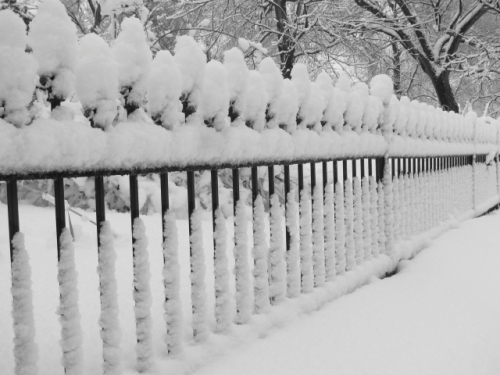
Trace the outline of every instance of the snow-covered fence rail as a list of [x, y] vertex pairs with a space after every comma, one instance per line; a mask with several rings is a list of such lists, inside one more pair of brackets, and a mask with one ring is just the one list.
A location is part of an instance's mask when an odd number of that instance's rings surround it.
[[[163, 243], [166, 334], [165, 346], [169, 356], [177, 356], [186, 344], [182, 331], [178, 259], [178, 241], [175, 217], [169, 208], [168, 171], [186, 171], [191, 267], [192, 335], [196, 344], [208, 341], [212, 331], [227, 334], [233, 324], [248, 324], [254, 314], [267, 314], [275, 306], [337, 283], [345, 276], [363, 270], [376, 276], [392, 272], [400, 259], [408, 258], [421, 249], [424, 239], [458, 219], [478, 215], [499, 203], [499, 121], [477, 117], [473, 112], [463, 116], [393, 95], [391, 80], [386, 76], [376, 76], [369, 84], [353, 84], [344, 76], [335, 83], [324, 72], [312, 83], [304, 65], [296, 64], [290, 80], [282, 78], [276, 64], [266, 57], [257, 70], [249, 70], [238, 48], [226, 52], [224, 63], [208, 62], [193, 38], [179, 37], [173, 56], [167, 51], [158, 52], [153, 61], [139, 20], [126, 19], [110, 50], [106, 42], [92, 33], [79, 40], [61, 4], [54, 0], [44, 1], [26, 39], [24, 24], [10, 11], [0, 11], [0, 180], [7, 181], [11, 253], [16, 375], [37, 372], [28, 256], [24, 246], [18, 215], [17, 180], [54, 178], [60, 295], [61, 346], [66, 373], [82, 374], [82, 353], [78, 290], [73, 247], [65, 218], [64, 177], [94, 176], [101, 307], [100, 323], [103, 346], [103, 373], [120, 374], [121, 363], [116, 281], [114, 271], [115, 253], [110, 222], [106, 221], [104, 176], [130, 175], [130, 206], [133, 247], [134, 292], [137, 345], [137, 370], [144, 373], [155, 367], [151, 337], [151, 299], [148, 243], [144, 224], [140, 217], [138, 175], [157, 172], [160, 176]], [[215, 307], [210, 311], [205, 290], [206, 262], [201, 233], [201, 213], [196, 207], [196, 170], [211, 170], [214, 261]], [[226, 224], [218, 201], [219, 169], [233, 169], [235, 292], [230, 289], [226, 236]], [[248, 240], [245, 202], [240, 195], [240, 168], [251, 167], [252, 241]], [[258, 187], [257, 178], [266, 169], [269, 184], [264, 190]], [[283, 184], [284, 203], [277, 198], [276, 183]], [[266, 188], [269, 196], [269, 215], [264, 208], [263, 195]], [[82, 108], [67, 99], [74, 93]], [[284, 177], [280, 183], [275, 177], [282, 168]], [[209, 325], [208, 315], [215, 317], [215, 327]], [[269, 239], [265, 225], [265, 217], [269, 218]], [[24, 52], [28, 42], [34, 53]], [[31, 103], [35, 92], [37, 106]]]

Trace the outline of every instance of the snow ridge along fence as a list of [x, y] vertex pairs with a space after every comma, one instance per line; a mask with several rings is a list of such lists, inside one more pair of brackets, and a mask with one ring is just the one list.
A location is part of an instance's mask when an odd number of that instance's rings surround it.
[[[104, 178], [114, 174], [130, 175], [130, 206], [134, 261], [134, 290], [137, 348], [136, 370], [144, 373], [154, 368], [151, 332], [149, 265], [146, 229], [140, 217], [138, 175], [150, 173], [160, 174], [163, 241], [166, 336], [165, 347], [169, 357], [178, 356], [186, 345], [182, 332], [178, 260], [178, 242], [175, 216], [169, 209], [168, 171], [185, 171], [187, 175], [188, 212], [190, 233], [192, 330], [193, 344], [207, 342], [212, 332], [229, 334], [232, 324], [248, 324], [254, 314], [269, 314], [274, 306], [337, 283], [341, 278], [371, 263], [384, 265], [371, 271], [376, 277], [393, 271], [400, 259], [409, 258], [422, 248], [424, 239], [462, 218], [478, 215], [499, 204], [499, 121], [469, 113], [463, 116], [393, 95], [391, 78], [383, 75], [371, 79], [370, 86], [341, 77], [335, 85], [325, 72], [312, 83], [304, 65], [296, 64], [290, 80], [283, 78], [271, 58], [262, 59], [258, 70], [248, 70], [241, 52], [235, 48], [225, 53], [224, 64], [207, 60], [195, 40], [189, 37], [179, 37], [174, 55], [160, 50], [153, 61], [141, 23], [135, 19], [124, 19], [121, 32], [110, 48], [97, 34], [86, 35], [78, 41], [75, 29], [59, 1], [45, 0], [33, 22], [27, 39], [24, 25], [11, 11], [0, 11], [0, 71], [10, 73], [0, 76], [0, 179], [7, 182], [11, 262], [16, 374], [36, 373], [37, 361], [29, 263], [18, 215], [17, 181], [25, 179], [54, 179], [60, 295], [61, 348], [66, 374], [82, 374], [82, 335], [79, 320], [79, 300], [73, 246], [65, 217], [64, 177], [94, 176], [101, 305], [100, 327], [103, 346], [103, 371], [107, 374], [120, 373], [121, 363], [113, 236], [106, 214]], [[205, 288], [205, 265], [200, 212], [196, 207], [195, 172], [199, 170], [211, 170], [214, 258], [215, 307], [209, 312]], [[234, 215], [235, 292], [230, 289], [225, 222], [218, 200], [219, 169], [232, 168]], [[253, 249], [248, 246], [245, 201], [240, 197], [240, 171], [244, 167], [251, 167]], [[257, 182], [259, 173], [268, 168], [269, 238], [265, 226], [264, 190]], [[275, 184], [281, 184], [284, 200], [279, 200]], [[215, 316], [215, 326], [209, 324], [208, 314]], [[284, 179], [274, 178], [282, 167]], [[297, 186], [293, 188], [291, 174], [296, 175]], [[309, 182], [305, 181], [304, 169], [309, 170]], [[34, 92], [40, 100], [32, 105]], [[34, 52], [25, 53], [27, 43]], [[75, 92], [73, 102], [66, 100]]]

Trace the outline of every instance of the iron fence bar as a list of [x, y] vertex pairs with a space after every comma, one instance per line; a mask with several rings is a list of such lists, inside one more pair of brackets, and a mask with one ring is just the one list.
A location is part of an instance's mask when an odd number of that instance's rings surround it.
[[138, 186], [138, 182], [137, 175], [130, 175], [130, 208], [131, 218], [132, 238], [132, 242], [135, 243], [135, 239], [133, 236], [133, 232], [135, 219], [139, 217], [139, 209]]
[[255, 202], [258, 196], [258, 174], [257, 167], [252, 167], [251, 170], [251, 182], [252, 200], [254, 206], [255, 204]]
[[95, 202], [96, 216], [97, 238], [98, 250], [101, 246], [101, 236], [102, 224], [105, 220], [105, 194], [103, 176], [97, 176], [94, 178], [95, 190]]
[[61, 245], [60, 238], [63, 230], [66, 226], [65, 208], [64, 189], [64, 179], [61, 177], [54, 180], [54, 186], [55, 206], [56, 228], [57, 241], [58, 257], [58, 262], [60, 259], [60, 255]]
[[[285, 203], [285, 207], [286, 215], [287, 215], [289, 207], [288, 198], [289, 200], [289, 193], [291, 188], [290, 183], [290, 169], [289, 165], [285, 165], [284, 168], [284, 183]], [[290, 249], [290, 235], [289, 226], [285, 224], [286, 232], [286, 250], [289, 251]]]
[[18, 233], [20, 229], [19, 218], [18, 200], [17, 181], [13, 180], [7, 182], [7, 197], [8, 211], [9, 233], [10, 255], [11, 262], [15, 261], [14, 260], [14, 250], [13, 239], [16, 233]]
[[[218, 180], [218, 171], [217, 169], [213, 169], [212, 171], [211, 169], [211, 185], [212, 207], [212, 222], [213, 232], [217, 231], [216, 230], [216, 213], [219, 207], [219, 201]], [[214, 247], [215, 245], [215, 238], [214, 240]]]
[[347, 160], [343, 160], [342, 162], [343, 166], [343, 179], [344, 181], [347, 180]]
[[270, 200], [273, 194], [274, 195], [275, 193], [275, 185], [274, 176], [275, 178], [274, 171], [274, 165], [270, 165], [269, 167], [268, 165], [268, 182], [269, 200]]
[[234, 219], [236, 216], [236, 212], [237, 202], [238, 202], [240, 198], [239, 179], [239, 170], [240, 169], [236, 168], [232, 170], [233, 186], [233, 209]]
[[300, 200], [300, 194], [302, 191], [304, 187], [303, 174], [303, 164], [297, 164], [298, 176], [299, 197], [299, 202]]
[[326, 162], [322, 162], [322, 170], [323, 186], [323, 190], [324, 192], [328, 183], [328, 175], [327, 162], [325, 161]]
[[159, 174], [160, 180], [160, 186], [161, 204], [162, 224], [164, 219], [164, 218], [169, 208], [169, 200], [168, 179], [168, 174], [169, 173], [165, 172]]
[[316, 164], [314, 163], [310, 163], [310, 169], [311, 187], [311, 196], [312, 198], [314, 194], [314, 190], [316, 186]]
[[357, 159], [353, 159], [351, 160], [352, 172], [352, 179], [354, 182], [354, 178], [357, 177]]

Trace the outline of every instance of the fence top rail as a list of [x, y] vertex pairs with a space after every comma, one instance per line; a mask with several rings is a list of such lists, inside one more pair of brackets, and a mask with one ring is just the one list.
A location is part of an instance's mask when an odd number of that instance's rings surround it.
[[[147, 166], [129, 169], [107, 169], [85, 170], [42, 171], [36, 171], [23, 173], [5, 174], [0, 174], [0, 181], [49, 179], [66, 178], [104, 176], [123, 175], [145, 175], [153, 173], [162, 173], [178, 171], [199, 171], [259, 167], [265, 167], [273, 165], [281, 166], [290, 165], [316, 163], [350, 160], [369, 159], [375, 160], [384, 157], [378, 156], [362, 156], [358, 157], [331, 158], [323, 159], [319, 158], [315, 159], [283, 160], [279, 160], [264, 162], [254, 162], [223, 164], [203, 164], [195, 165], [175, 166], [163, 165], [165, 166], [147, 167]], [[389, 156], [392, 158], [408, 158], [421, 159], [438, 158], [469, 157], [473, 155], [456, 154], [458, 155], [432, 155], [420, 157], [396, 156]], [[483, 156], [485, 160], [488, 154], [474, 154], [477, 156]]]

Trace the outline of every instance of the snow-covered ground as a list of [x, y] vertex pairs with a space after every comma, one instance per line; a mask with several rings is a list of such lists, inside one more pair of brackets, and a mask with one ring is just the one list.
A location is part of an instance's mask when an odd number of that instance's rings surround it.
[[[143, 217], [149, 242], [151, 274], [154, 367], [153, 372], [160, 374], [182, 374], [200, 370], [204, 374], [268, 374], [292, 373], [385, 374], [497, 374], [500, 368], [498, 349], [500, 303], [493, 296], [500, 288], [500, 236], [495, 237], [500, 223], [500, 214], [469, 221], [439, 238], [432, 247], [427, 249], [410, 262], [403, 263], [401, 273], [378, 282], [374, 277], [369, 285], [330, 303], [334, 299], [369, 281], [371, 275], [384, 273], [390, 262], [385, 255], [308, 294], [272, 307], [267, 314], [253, 315], [248, 325], [232, 325], [230, 334], [210, 334], [205, 343], [195, 344], [192, 339], [190, 294], [188, 228], [186, 220], [178, 220], [182, 307], [184, 314], [183, 334], [184, 352], [176, 357], [167, 360], [164, 338], [166, 326], [163, 316], [164, 291], [162, 277], [161, 218], [157, 214]], [[56, 313], [59, 300], [54, 208], [39, 208], [20, 204], [20, 221], [31, 263], [33, 278], [33, 295], [39, 374], [56, 375], [64, 373], [61, 363], [60, 326]], [[96, 228], [92, 223], [80, 221], [74, 214], [72, 218], [76, 235], [75, 250], [83, 340], [84, 374], [102, 374], [102, 343], [99, 333], [100, 306], [97, 267]], [[135, 333], [130, 215], [107, 211], [107, 217], [114, 231], [114, 246], [117, 253], [117, 273], [119, 316], [122, 338], [120, 345], [124, 374], [136, 374]], [[0, 206], [0, 272], [0, 374], [13, 374], [14, 368], [10, 269], [6, 205]], [[203, 222], [209, 326], [214, 331], [213, 249], [210, 214], [205, 212]], [[235, 267], [232, 252], [233, 226], [231, 217], [227, 222], [229, 269]], [[250, 222], [248, 226], [249, 249], [253, 246]], [[234, 276], [230, 287], [234, 292]], [[236, 308], [231, 300], [232, 312]]]
[[500, 318], [500, 301], [498, 297], [500, 290], [500, 237], [498, 230], [500, 226], [500, 214], [493, 214], [466, 222], [442, 235], [411, 261], [403, 261], [396, 275], [382, 280], [374, 279], [372, 283], [330, 303], [320, 310], [283, 329], [270, 332], [266, 339], [238, 348], [199, 371], [198, 375], [294, 374], [379, 375], [461, 375], [492, 375], [500, 373]]

